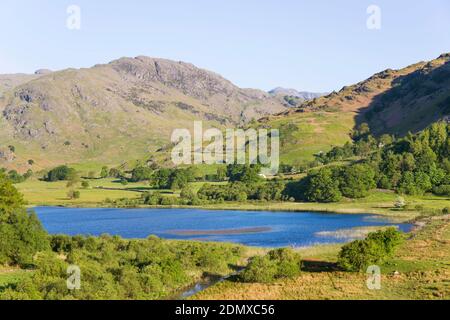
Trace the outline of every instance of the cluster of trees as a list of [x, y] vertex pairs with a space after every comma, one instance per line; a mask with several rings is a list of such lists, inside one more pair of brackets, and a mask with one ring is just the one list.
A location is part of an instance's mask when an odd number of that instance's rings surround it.
[[261, 166], [259, 165], [249, 165], [233, 164], [228, 165], [226, 170], [226, 174], [230, 182], [240, 182], [248, 184], [254, 184], [262, 181], [262, 177], [260, 176]]
[[345, 270], [358, 272], [359, 271], [364, 271], [371, 265], [381, 264], [388, 259], [395, 253], [395, 249], [402, 243], [405, 236], [394, 228], [388, 228], [386, 230], [370, 233], [365, 240], [358, 240], [345, 245], [341, 250], [338, 257], [338, 265]]
[[435, 123], [435, 124], [416, 135], [410, 134], [392, 144], [387, 146], [380, 152], [375, 153], [370, 157], [369, 162], [373, 167], [377, 169], [377, 183], [380, 188], [391, 189], [396, 190], [400, 193], [414, 195], [421, 195], [427, 192], [435, 191], [444, 195], [450, 184], [450, 125], [443, 122]]
[[[103, 299], [114, 300], [144, 300], [168, 298], [183, 288], [199, 280], [202, 274], [226, 274], [230, 272], [229, 265], [234, 265], [241, 259], [245, 249], [237, 245], [172, 241], [165, 241], [153, 236], [145, 240], [125, 240], [118, 237], [105, 236], [97, 237], [67, 236], [51, 236], [50, 249], [37, 255], [35, 261], [36, 269], [31, 276], [26, 278], [15, 286], [0, 292], [0, 299], [33, 299], [62, 300], [66, 299], [97, 300]], [[81, 272], [81, 290], [68, 290], [66, 283], [68, 265], [74, 265], [79, 267]], [[67, 258], [61, 260], [62, 255]]]
[[295, 277], [300, 274], [302, 264], [300, 255], [291, 249], [287, 248], [283, 249], [278, 249], [270, 251], [266, 256], [256, 256], [251, 259], [247, 267], [240, 275], [240, 279], [245, 282], [269, 283], [279, 279]]
[[198, 192], [198, 196], [201, 200], [205, 200], [217, 202], [230, 201], [237, 201], [241, 202], [249, 200], [279, 201], [285, 199], [283, 193], [285, 185], [282, 181], [276, 180], [266, 182], [261, 182], [254, 184], [239, 182], [232, 182], [225, 185], [218, 185], [204, 184]]
[[16, 170], [12, 170], [8, 171], [6, 169], [2, 168], [0, 170], [0, 174], [6, 175], [9, 180], [13, 182], [12, 183], [16, 184], [21, 183], [33, 176], [33, 173], [31, 169], [29, 169], [26, 173], [22, 174], [19, 174]]
[[191, 167], [187, 168], [173, 169], [162, 168], [155, 172], [151, 178], [151, 184], [154, 188], [161, 189], [165, 189], [180, 190], [188, 186], [189, 183], [196, 181], [195, 176], [195, 169]]
[[207, 183], [203, 185], [197, 194], [199, 199], [205, 201], [223, 202], [224, 201], [237, 201], [242, 202], [248, 200], [258, 200], [277, 201], [282, 200], [285, 184], [282, 182], [277, 180], [266, 182], [264, 180], [260, 175], [260, 171], [261, 167], [258, 165], [249, 165], [229, 164], [224, 172], [228, 180], [228, 183], [223, 185], [214, 185]]
[[12, 183], [4, 174], [0, 172], [0, 265], [18, 265], [22, 267], [28, 267], [34, 264], [34, 257], [37, 252], [45, 250], [49, 248], [49, 244], [47, 234], [41, 225], [37, 217], [34, 213], [27, 212], [22, 195], [15, 189]]
[[326, 167], [310, 173], [303, 179], [297, 182], [290, 183], [286, 188], [285, 193], [299, 201], [316, 202], [339, 202], [344, 196], [350, 198], [362, 198], [367, 196], [370, 190], [376, 187], [375, 172], [372, 167], [367, 164], [358, 163], [350, 166], [338, 167]]
[[[185, 205], [199, 205], [201, 204], [195, 196], [189, 199], [182, 197], [178, 198], [174, 196], [164, 195], [159, 192], [150, 192], [142, 194], [142, 199], [143, 203], [147, 205], [158, 206], [162, 206]], [[136, 204], [131, 204], [134, 205]]]
[[62, 181], [71, 180], [77, 175], [76, 170], [65, 165], [63, 165], [55, 168], [49, 171], [43, 178], [43, 180], [49, 182]]
[[409, 134], [405, 138], [394, 140], [389, 136], [384, 136], [376, 141], [363, 126], [353, 137], [357, 140], [355, 145], [348, 144], [343, 147], [336, 147], [323, 157], [328, 160], [333, 161], [346, 158], [354, 153], [355, 147], [358, 143], [365, 143], [371, 146], [371, 151], [365, 159], [348, 166], [334, 167], [326, 167], [312, 171], [303, 179], [298, 182], [290, 183], [286, 190], [286, 194], [302, 201], [321, 202], [338, 202], [342, 197], [355, 198], [361, 198], [367, 196], [369, 191], [374, 188], [388, 189], [396, 191], [400, 194], [421, 195], [427, 192], [433, 192], [439, 195], [450, 195], [450, 124], [439, 122], [417, 134]]

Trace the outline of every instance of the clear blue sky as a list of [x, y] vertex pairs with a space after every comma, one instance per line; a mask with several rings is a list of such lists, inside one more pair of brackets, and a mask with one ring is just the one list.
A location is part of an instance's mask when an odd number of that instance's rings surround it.
[[[94, 0], [2, 0], [0, 6], [0, 73], [31, 72], [39, 68], [62, 69], [69, 67], [88, 67], [98, 63], [105, 63], [123, 56], [145, 55], [186, 61], [221, 74], [240, 86], [267, 90], [277, 86], [292, 87], [299, 90], [331, 91], [364, 79], [376, 72], [389, 68], [399, 68], [418, 61], [432, 59], [444, 52], [450, 52], [450, 0], [409, 1], [405, 0], [309, 0], [148, 0]], [[382, 12], [382, 30], [370, 30], [366, 28], [367, 6], [377, 4]], [[72, 31], [66, 28], [67, 6], [75, 4], [81, 8], [81, 31]]]

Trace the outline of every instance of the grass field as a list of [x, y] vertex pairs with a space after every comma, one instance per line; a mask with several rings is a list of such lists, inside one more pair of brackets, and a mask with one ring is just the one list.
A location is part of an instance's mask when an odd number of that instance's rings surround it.
[[399, 248], [394, 258], [380, 266], [382, 271], [381, 290], [369, 290], [366, 285], [367, 275], [360, 273], [353, 273], [337, 271], [335, 264], [340, 247], [336, 245], [322, 246], [299, 250], [304, 260], [302, 274], [296, 278], [279, 281], [269, 284], [251, 284], [239, 282], [235, 279], [220, 283], [196, 295], [192, 299], [205, 300], [213, 299], [224, 300], [274, 300], [343, 299], [400, 299], [404, 300], [413, 299], [450, 299], [450, 216], [445, 216], [430, 218], [429, 224], [421, 230]]
[[[71, 188], [67, 188], [67, 181], [49, 182], [42, 181], [35, 179], [31, 179], [19, 184], [14, 185], [23, 195], [29, 206], [96, 206], [100, 205], [107, 199], [115, 200], [123, 198], [127, 198], [131, 199], [140, 197], [143, 192], [150, 191], [156, 191], [147, 184], [143, 182], [139, 183], [130, 183], [123, 185], [116, 179], [107, 178], [107, 179], [88, 179], [90, 187], [86, 189], [81, 188], [79, 183], [75, 189], [81, 192], [81, 197], [78, 199], [70, 199], [67, 194]], [[179, 191], [175, 192], [171, 190], [156, 190], [168, 196], [179, 196]], [[200, 189], [204, 182], [191, 183], [192, 190], [196, 192]]]
[[[148, 185], [141, 183], [130, 183], [125, 186], [119, 183], [114, 179], [94, 179], [88, 180], [91, 188], [85, 189], [77, 188], [81, 194], [80, 199], [69, 199], [67, 194], [70, 189], [66, 187], [67, 182], [63, 181], [55, 182], [46, 182], [33, 179], [16, 185], [17, 189], [23, 194], [25, 199], [29, 205], [35, 206], [54, 205], [96, 205], [102, 203], [105, 199], [134, 198], [139, 197], [142, 192], [150, 189]], [[108, 189], [98, 189], [100, 186]]]

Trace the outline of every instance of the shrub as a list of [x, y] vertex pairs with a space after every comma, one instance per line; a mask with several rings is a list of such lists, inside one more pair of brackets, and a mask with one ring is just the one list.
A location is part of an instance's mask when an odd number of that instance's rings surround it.
[[144, 204], [151, 205], [160, 205], [162, 196], [159, 192], [155, 192], [151, 193], [145, 193], [143, 196]]
[[79, 199], [81, 195], [80, 192], [81, 191], [70, 190], [67, 194], [68, 198], [71, 199]]
[[288, 278], [296, 276], [300, 273], [301, 261], [300, 256], [291, 249], [277, 249], [269, 252], [269, 256], [271, 260], [277, 262], [277, 272], [275, 276], [277, 278]]
[[406, 204], [406, 202], [404, 198], [399, 196], [394, 204], [395, 208], [400, 209], [401, 209], [405, 208]]
[[258, 256], [253, 258], [250, 262], [247, 267], [242, 273], [240, 277], [243, 282], [250, 282], [267, 283], [278, 279], [294, 277], [300, 273], [301, 269], [301, 261], [300, 256], [291, 249], [277, 249], [272, 251], [271, 251], [265, 256]]
[[252, 258], [246, 269], [242, 273], [240, 277], [243, 282], [248, 282], [253, 283], [251, 282], [265, 283], [272, 282], [275, 278], [277, 270], [276, 263], [270, 260], [268, 256], [260, 257], [262, 256], [257, 256]]
[[167, 196], [163, 196], [161, 199], [161, 205], [168, 206], [174, 205], [177, 204], [177, 199], [175, 197]]
[[193, 200], [195, 197], [196, 196], [194, 192], [187, 186], [183, 188], [180, 194], [180, 197], [183, 199], [189, 200]]
[[387, 230], [370, 233], [366, 239], [354, 241], [342, 247], [338, 257], [338, 265], [342, 268], [348, 271], [362, 271], [372, 264], [377, 264], [381, 263], [392, 256], [397, 246], [402, 242], [403, 238], [402, 234], [394, 228], [385, 229]]
[[442, 185], [433, 188], [433, 193], [440, 196], [450, 196], [450, 185]]

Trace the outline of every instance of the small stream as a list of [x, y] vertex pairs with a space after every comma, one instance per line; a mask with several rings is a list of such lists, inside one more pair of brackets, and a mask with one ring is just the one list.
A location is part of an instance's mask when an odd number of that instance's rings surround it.
[[195, 284], [183, 289], [178, 293], [173, 296], [170, 300], [185, 300], [195, 295], [200, 292], [205, 290], [217, 284], [227, 280], [238, 275], [245, 269], [241, 268], [240, 270], [236, 272], [226, 276], [220, 277], [219, 276], [213, 277], [208, 277], [208, 278], [198, 282]]

